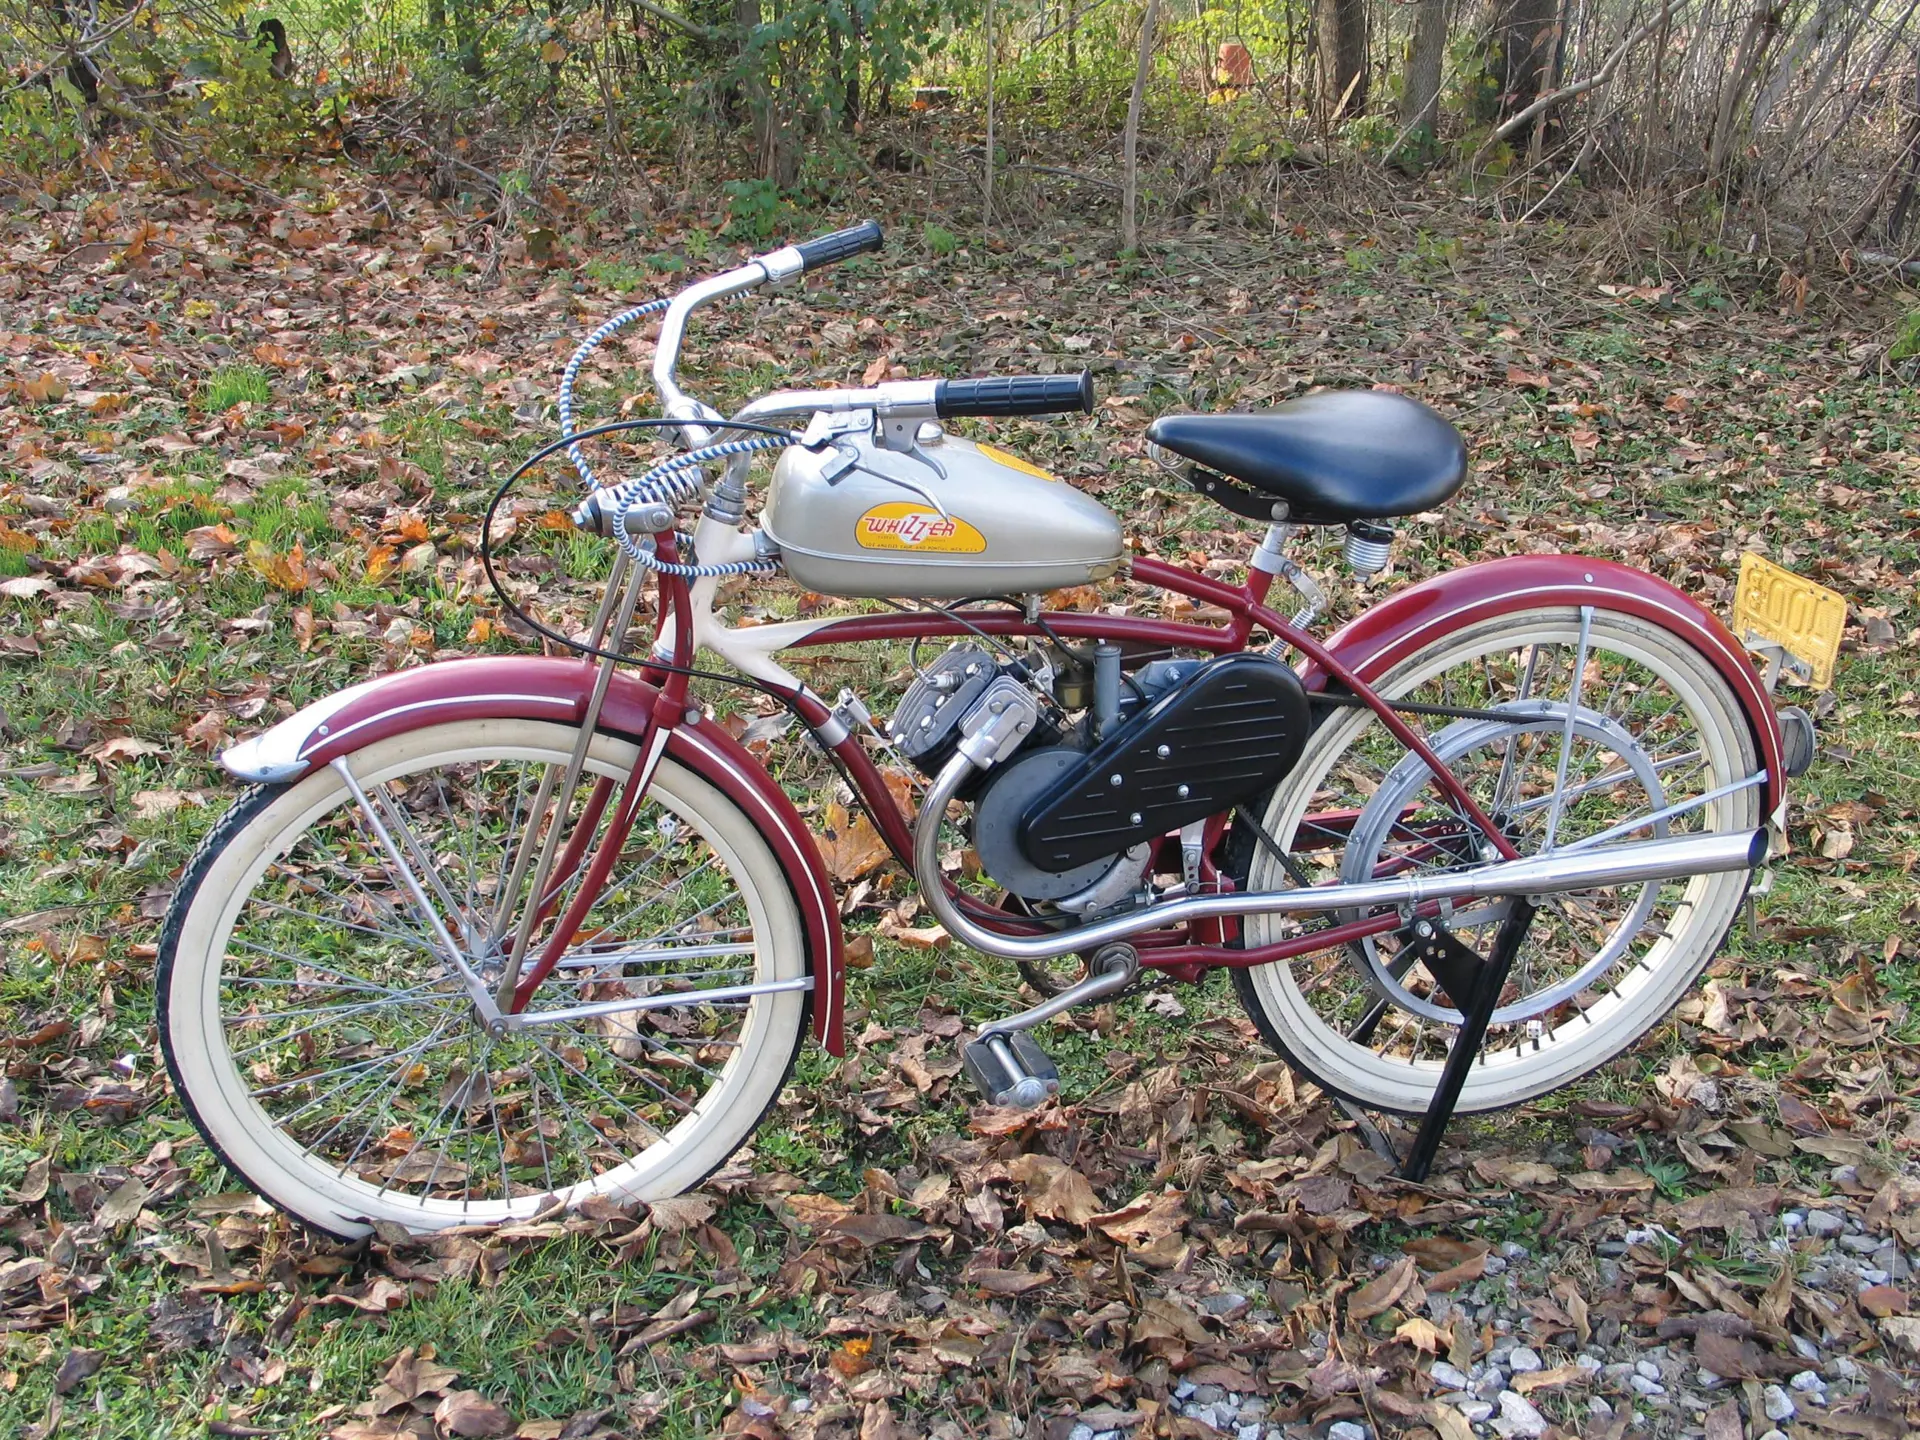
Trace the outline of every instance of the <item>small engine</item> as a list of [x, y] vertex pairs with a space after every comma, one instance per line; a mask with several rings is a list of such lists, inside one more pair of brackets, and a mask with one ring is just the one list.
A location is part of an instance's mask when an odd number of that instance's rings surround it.
[[[968, 717], [991, 684], [1006, 674], [1049, 696], [1042, 720], [1019, 749], [958, 792], [973, 805], [972, 840], [984, 872], [1016, 896], [1085, 915], [1105, 909], [1139, 888], [1158, 839], [1260, 793], [1293, 768], [1310, 726], [1304, 689], [1293, 669], [1264, 655], [1238, 654], [1207, 660], [1161, 660], [1142, 667], [1120, 687], [1118, 647], [1099, 647], [1092, 690], [1073, 679], [1054, 684], [1051, 670], [995, 658], [978, 646], [960, 642], [943, 654], [909, 688], [892, 721], [892, 735], [903, 754], [925, 773], [935, 775], [954, 757]], [[1064, 714], [1070, 702], [1087, 707], [1076, 722]]]

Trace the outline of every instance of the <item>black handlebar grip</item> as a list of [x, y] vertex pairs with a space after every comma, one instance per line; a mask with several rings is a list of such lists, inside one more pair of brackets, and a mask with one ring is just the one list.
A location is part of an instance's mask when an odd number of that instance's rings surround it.
[[884, 241], [884, 233], [879, 223], [869, 220], [854, 226], [818, 237], [795, 246], [802, 259], [804, 269], [808, 271], [839, 263], [856, 255], [880, 250]]
[[1084, 370], [1075, 375], [1000, 377], [965, 380], [941, 380], [935, 385], [934, 412], [942, 418], [957, 416], [1014, 416], [1080, 412], [1091, 414], [1095, 408], [1091, 371]]

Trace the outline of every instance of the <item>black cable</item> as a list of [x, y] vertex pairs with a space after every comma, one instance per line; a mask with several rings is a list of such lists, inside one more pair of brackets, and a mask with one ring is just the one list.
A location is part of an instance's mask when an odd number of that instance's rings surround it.
[[[536, 450], [503, 481], [484, 513], [481, 535], [481, 560], [488, 582], [505, 610], [535, 634], [555, 644], [583, 655], [623, 663], [655, 667], [668, 673], [747, 687], [775, 697], [805, 723], [795, 704], [797, 693], [742, 675], [731, 675], [678, 664], [652, 656], [636, 656], [623, 651], [610, 651], [566, 636], [538, 622], [510, 597], [492, 564], [491, 526], [498, 509], [517, 482], [541, 461], [579, 442], [626, 431], [680, 428], [691, 422], [658, 418], [644, 418], [612, 422], [562, 437]], [[750, 422], [728, 421], [725, 427], [799, 439], [792, 431]]]

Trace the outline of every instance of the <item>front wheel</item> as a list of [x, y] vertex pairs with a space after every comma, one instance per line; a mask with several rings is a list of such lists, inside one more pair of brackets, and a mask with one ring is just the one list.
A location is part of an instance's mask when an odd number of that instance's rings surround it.
[[[786, 876], [750, 817], [711, 782], [669, 756], [661, 761], [606, 886], [527, 1009], [536, 1014], [631, 998], [651, 1002], [493, 1035], [481, 1024], [446, 945], [450, 938], [473, 970], [497, 981], [531, 897], [532, 855], [579, 730], [532, 720], [481, 720], [434, 725], [370, 744], [345, 758], [365, 803], [333, 767], [247, 793], [218, 825], [188, 867], [163, 930], [158, 978], [161, 1039], [177, 1090], [206, 1140], [257, 1193], [315, 1227], [350, 1237], [384, 1219], [415, 1231], [520, 1219], [558, 1201], [660, 1199], [695, 1186], [745, 1141], [784, 1083], [805, 1032], [808, 1004], [801, 918]], [[640, 753], [628, 738], [595, 734], [566, 821], [604, 826]], [[543, 905], [527, 953], [537, 955], [564, 906]]]
[[[1751, 729], [1727, 683], [1704, 656], [1677, 636], [1632, 616], [1590, 607], [1521, 611], [1439, 638], [1394, 667], [1374, 687], [1386, 699], [1475, 712], [1470, 716], [1409, 715], [1441, 760], [1524, 858], [1581, 844], [1629, 843], [1670, 835], [1752, 832], [1761, 823], [1759, 768]], [[1478, 1112], [1511, 1106], [1569, 1083], [1630, 1047], [1680, 999], [1727, 936], [1746, 890], [1745, 872], [1544, 896], [1456, 1108]], [[1240, 1000], [1268, 1043], [1325, 1089], [1372, 1109], [1415, 1114], [1426, 1110], [1462, 1015], [1398, 930], [1348, 946], [1233, 973]], [[1484, 864], [1495, 853], [1433, 786], [1427, 767], [1391, 737], [1370, 710], [1338, 709], [1329, 714], [1264, 809], [1263, 828], [1280, 853], [1256, 837], [1246, 868], [1254, 891]], [[1507, 911], [1507, 901], [1464, 902], [1439, 920], [1484, 958]], [[1296, 934], [1279, 916], [1249, 918], [1249, 948]]]

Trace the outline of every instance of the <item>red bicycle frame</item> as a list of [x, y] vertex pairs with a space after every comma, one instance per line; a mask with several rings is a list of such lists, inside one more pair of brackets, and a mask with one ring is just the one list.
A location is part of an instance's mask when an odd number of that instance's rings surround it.
[[[1542, 603], [1607, 604], [1688, 632], [1734, 684], [1769, 767], [1769, 810], [1780, 787], [1778, 718], [1743, 652], [1710, 613], [1667, 584], [1626, 567], [1579, 557], [1545, 556], [1497, 561], [1451, 573], [1402, 592], [1323, 643], [1264, 604], [1274, 577], [1256, 568], [1241, 585], [1226, 584], [1152, 558], [1137, 559], [1130, 570], [1135, 580], [1222, 609], [1229, 619], [1220, 626], [1073, 611], [1045, 612], [1033, 619], [1013, 610], [968, 611], [964, 618], [938, 610], [855, 616], [828, 622], [799, 639], [795, 648], [979, 634], [1009, 638], [1055, 636], [1224, 653], [1244, 650], [1257, 631], [1301, 653], [1310, 689], [1338, 686], [1371, 711], [1394, 738], [1424, 762], [1441, 792], [1505, 859], [1516, 858], [1515, 848], [1413, 726], [1368, 684], [1408, 649], [1407, 637]], [[1213, 966], [1249, 967], [1285, 960], [1381, 934], [1406, 923], [1391, 911], [1256, 947], [1240, 947], [1231, 921], [1152, 932], [1137, 939], [1142, 965], [1191, 979]], [[517, 987], [513, 1007], [522, 1009], [565, 950], [624, 842], [648, 774], [645, 764], [631, 777], [581, 889], [538, 960]], [[662, 578], [661, 628], [674, 617], [672, 665], [647, 666], [645, 678], [659, 687], [651, 725], [669, 731], [683, 721], [690, 648], [690, 591], [685, 581], [667, 575]], [[911, 850], [911, 818], [900, 809], [859, 735], [849, 732], [830, 748], [888, 846], [905, 863]], [[818, 697], [805, 690], [788, 693], [787, 701], [816, 732], [830, 725], [830, 710]], [[971, 905], [972, 916], [1009, 934], [1032, 933], [1017, 917]], [[1231, 884], [1213, 859], [1224, 826], [1217, 822], [1207, 837], [1207, 879], [1216, 885]], [[596, 792], [589, 811], [597, 822], [606, 797]]]

